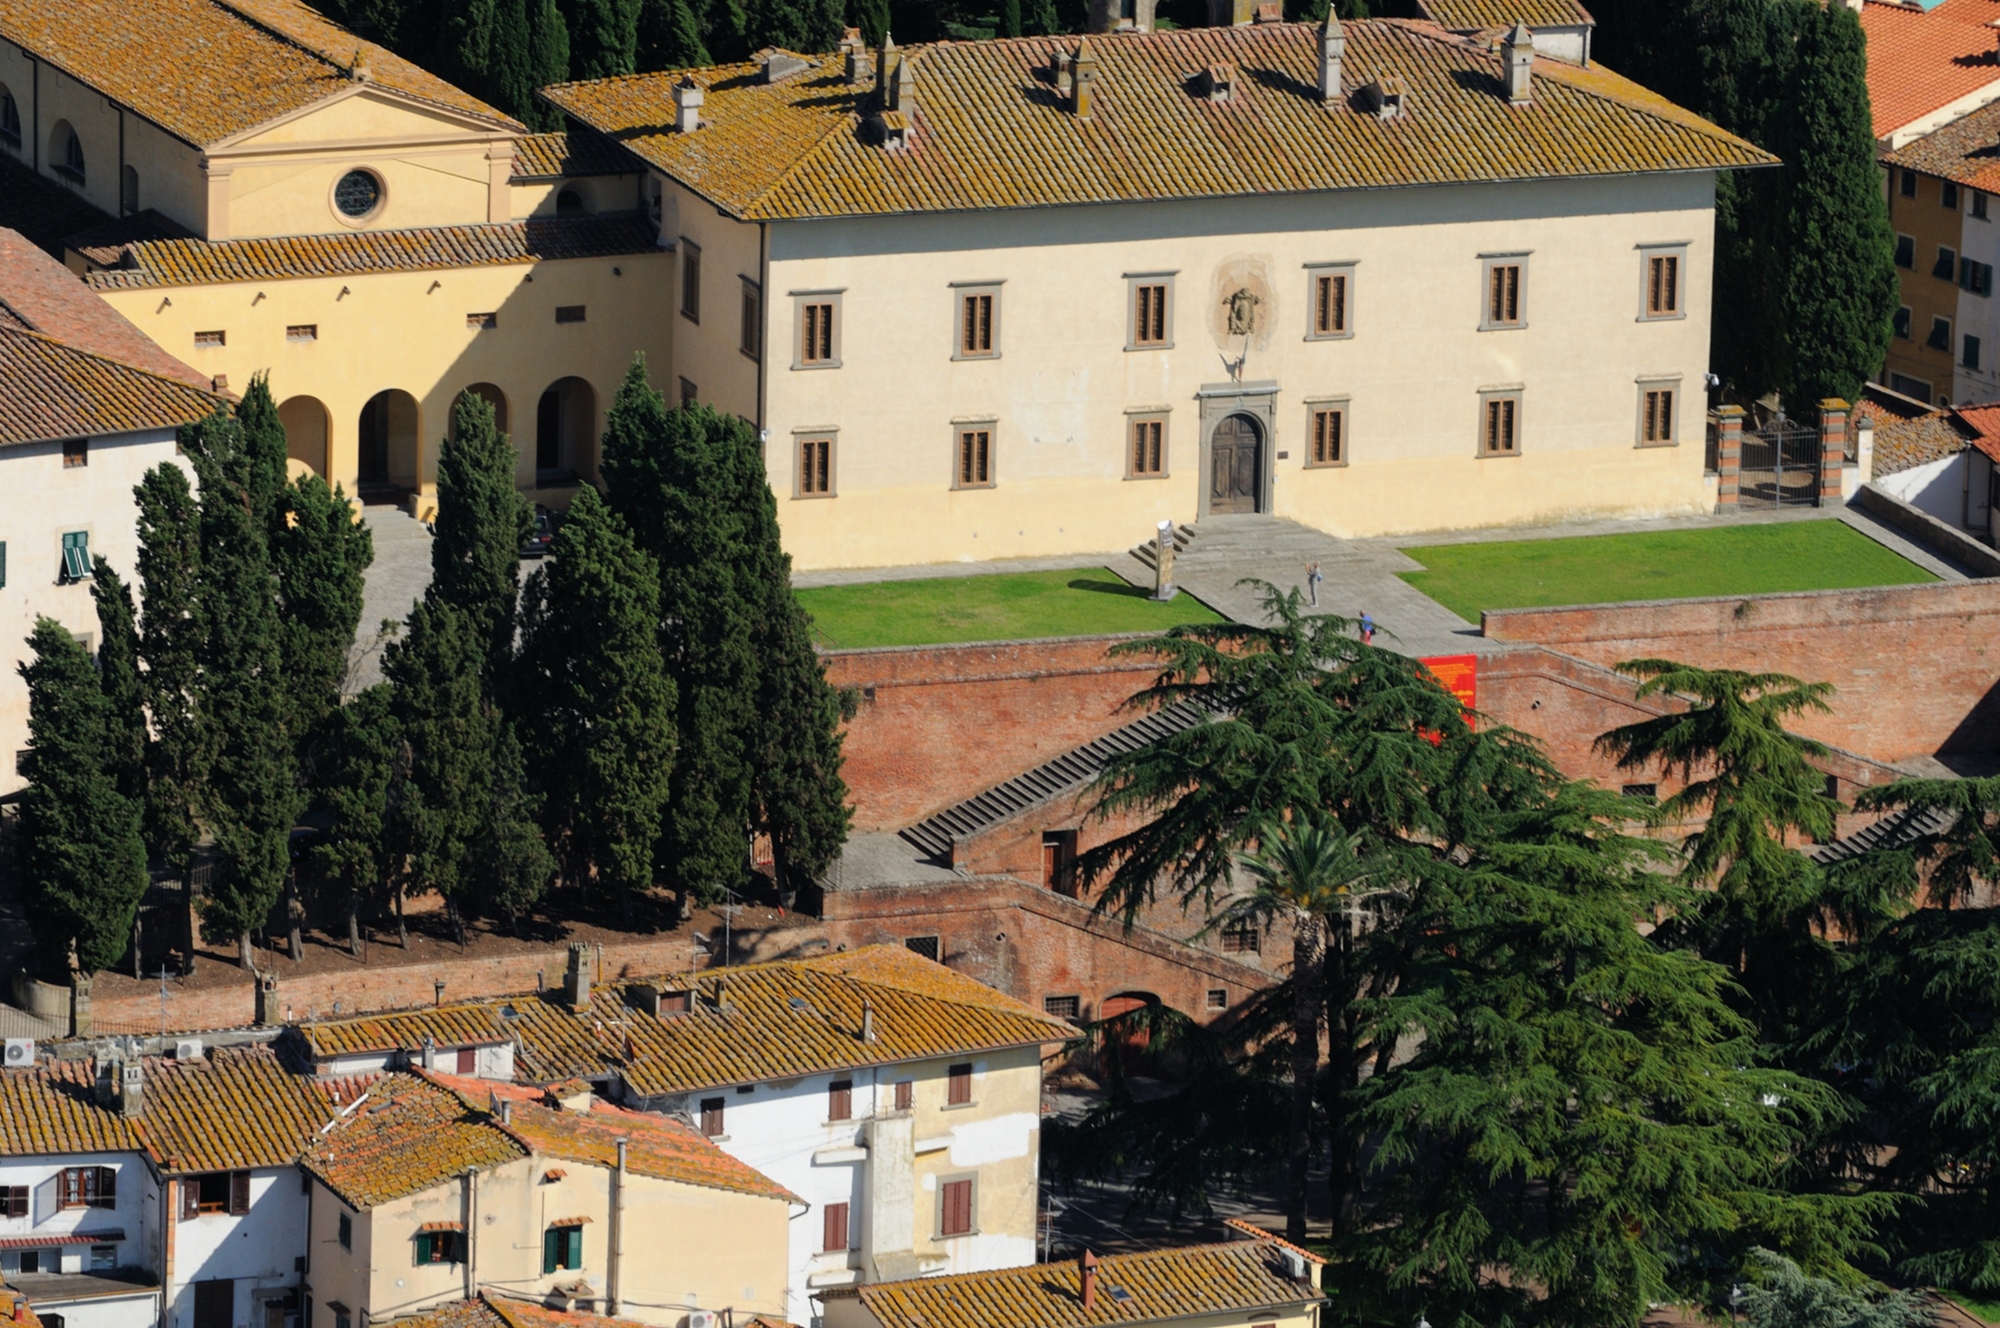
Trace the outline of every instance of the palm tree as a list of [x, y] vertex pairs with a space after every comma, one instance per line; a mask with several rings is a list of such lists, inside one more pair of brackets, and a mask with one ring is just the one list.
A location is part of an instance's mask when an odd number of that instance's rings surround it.
[[1310, 812], [1295, 812], [1259, 833], [1256, 850], [1235, 854], [1235, 863], [1250, 883], [1249, 892], [1237, 897], [1217, 915], [1211, 927], [1262, 926], [1279, 917], [1290, 923], [1293, 935], [1292, 1095], [1288, 1138], [1286, 1206], [1288, 1240], [1305, 1239], [1313, 1103], [1321, 1067], [1321, 1013], [1328, 963], [1343, 964], [1356, 907], [1368, 897], [1392, 892], [1387, 887], [1361, 888], [1384, 865], [1372, 849], [1365, 830], [1346, 833], [1335, 819]]

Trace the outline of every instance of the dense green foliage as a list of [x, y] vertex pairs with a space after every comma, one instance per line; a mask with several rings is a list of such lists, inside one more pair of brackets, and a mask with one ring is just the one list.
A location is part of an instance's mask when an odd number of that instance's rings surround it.
[[514, 485], [514, 451], [509, 437], [498, 431], [493, 405], [477, 393], [466, 392], [455, 403], [452, 429], [442, 443], [438, 458], [438, 505], [432, 547], [432, 579], [426, 598], [453, 606], [464, 618], [464, 624], [482, 658], [481, 679], [489, 700], [501, 699], [513, 657], [521, 549], [533, 526], [533, 511]]
[[184, 878], [198, 837], [197, 794], [208, 764], [208, 738], [197, 711], [199, 678], [197, 651], [204, 627], [199, 597], [200, 540], [197, 504], [185, 470], [176, 465], [161, 465], [148, 472], [134, 491], [139, 510], [137, 566], [143, 606], [138, 645], [142, 696], [153, 736], [146, 755], [145, 827], [149, 852]]

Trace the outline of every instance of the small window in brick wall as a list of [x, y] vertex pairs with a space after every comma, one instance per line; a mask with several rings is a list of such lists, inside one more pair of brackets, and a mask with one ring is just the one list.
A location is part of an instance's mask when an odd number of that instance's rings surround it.
[[904, 944], [908, 950], [935, 962], [941, 962], [940, 937], [935, 935], [907, 937]]
[[1261, 938], [1259, 930], [1255, 925], [1240, 925], [1225, 928], [1221, 934], [1221, 948], [1224, 953], [1260, 953]]
[[1044, 998], [1044, 1014], [1057, 1018], [1074, 1021], [1080, 1017], [1080, 997], [1073, 995], [1051, 996]]

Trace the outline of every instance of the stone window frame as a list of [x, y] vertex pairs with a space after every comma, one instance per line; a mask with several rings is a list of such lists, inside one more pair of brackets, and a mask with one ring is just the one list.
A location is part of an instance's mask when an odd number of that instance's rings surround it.
[[[1355, 336], [1355, 306], [1358, 260], [1305, 263], [1307, 325], [1305, 341], [1331, 341], [1351, 339]], [[1319, 283], [1327, 279], [1343, 280], [1341, 329], [1334, 331], [1323, 331], [1318, 327]]]
[[[1002, 289], [1005, 280], [951, 283], [954, 325], [952, 361], [978, 361], [1002, 358]], [[967, 345], [967, 303], [982, 296], [991, 300], [988, 331], [988, 348], [983, 350], [969, 349]]]
[[[935, 1208], [935, 1230], [937, 1239], [953, 1239], [979, 1235], [979, 1188], [977, 1172], [939, 1175]], [[951, 1188], [961, 1184], [966, 1186], [966, 1224], [962, 1230], [948, 1230], [946, 1209], [947, 1195]]]
[[[1637, 321], [1650, 323], [1686, 320], [1689, 287], [1687, 282], [1689, 241], [1642, 244], [1635, 246], [1640, 256], [1638, 309]], [[1655, 311], [1652, 301], [1653, 268], [1656, 261], [1671, 259], [1674, 263], [1674, 300], [1671, 309]]]
[[[1678, 447], [1684, 418], [1683, 408], [1684, 396], [1682, 375], [1642, 376], [1636, 380], [1637, 398], [1635, 425], [1635, 447], [1643, 450]], [[1671, 419], [1668, 438], [1662, 440], [1647, 438], [1648, 413], [1647, 408], [1649, 395], [1657, 392], [1669, 392], [1668, 409]], [[1519, 431], [1517, 418], [1517, 440]]]
[[[1351, 464], [1351, 395], [1308, 398], [1303, 404], [1306, 410], [1303, 469], [1332, 469], [1345, 468]], [[1334, 461], [1319, 461], [1315, 457], [1317, 415], [1328, 410], [1336, 411], [1340, 417], [1339, 459]]]
[[[838, 494], [838, 471], [839, 453], [837, 428], [801, 428], [793, 429], [793, 472], [792, 499], [810, 501], [835, 498]], [[823, 490], [809, 489], [804, 482], [806, 472], [805, 447], [813, 443], [824, 443], [826, 451], [826, 486]]]
[[[988, 416], [952, 420], [951, 428], [951, 488], [956, 491], [990, 490], [997, 487], [998, 418]], [[962, 478], [966, 469], [963, 451], [965, 434], [984, 430], [987, 436], [983, 479], [967, 481]]]
[[[1126, 340], [1124, 349], [1128, 352], [1145, 352], [1173, 350], [1175, 342], [1175, 322], [1177, 303], [1175, 288], [1178, 270], [1154, 272], [1129, 272], [1124, 275], [1126, 284], [1125, 303]], [[1139, 295], [1141, 288], [1163, 287], [1163, 309], [1159, 320], [1163, 334], [1160, 340], [1140, 340], [1139, 335]]]
[[[792, 369], [796, 371], [812, 371], [842, 368], [844, 317], [844, 287], [815, 290], [797, 290], [790, 292], [794, 311], [792, 341]], [[820, 358], [808, 358], [808, 307], [828, 306], [830, 322], [825, 339], [828, 353]]]
[[[1480, 389], [1478, 393], [1478, 415], [1476, 425], [1476, 457], [1480, 459], [1512, 459], [1521, 456], [1524, 431], [1524, 385], [1512, 384]], [[1512, 401], [1511, 450], [1498, 450], [1489, 447], [1488, 432], [1489, 407], [1493, 402]]]
[[[1166, 406], [1128, 408], [1125, 412], [1124, 444], [1125, 460], [1125, 480], [1150, 481], [1172, 478], [1171, 460], [1172, 450], [1171, 408]], [[1159, 428], [1159, 467], [1153, 470], [1140, 470], [1137, 465], [1137, 445], [1136, 430], [1142, 424], [1157, 424]]]
[[[1528, 312], [1532, 251], [1483, 253], [1479, 255], [1481, 276], [1479, 299], [1479, 331], [1506, 331], [1525, 330], [1530, 326]], [[1514, 318], [1498, 321], [1491, 317], [1494, 274], [1497, 268], [1518, 268], [1514, 294]]]

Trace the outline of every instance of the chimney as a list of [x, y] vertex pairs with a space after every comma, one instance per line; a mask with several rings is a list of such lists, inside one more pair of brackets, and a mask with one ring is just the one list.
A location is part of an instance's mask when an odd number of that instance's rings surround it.
[[1073, 66], [1073, 87], [1071, 100], [1073, 113], [1080, 119], [1091, 118], [1096, 66], [1095, 56], [1090, 53], [1086, 40], [1080, 42]]
[[1392, 74], [1384, 74], [1373, 80], [1363, 88], [1363, 100], [1370, 110], [1380, 119], [1385, 121], [1395, 118], [1403, 112], [1406, 95], [1406, 88], [1400, 77]]
[[907, 118], [913, 118], [917, 112], [916, 97], [916, 79], [913, 63], [905, 56], [897, 60], [894, 108]]
[[865, 1043], [873, 1043], [877, 1040], [874, 1023], [874, 1012], [871, 1000], [864, 998], [862, 1006], [862, 1014], [860, 1034], [860, 1040]]
[[1087, 1247], [1080, 1256], [1081, 1300], [1084, 1311], [1093, 1311], [1096, 1299], [1098, 1259]]
[[846, 28], [840, 47], [843, 58], [845, 80], [851, 86], [860, 87], [871, 83], [873, 78], [872, 62], [868, 48], [858, 28]]
[[568, 963], [564, 981], [564, 1001], [574, 1010], [585, 1010], [590, 1004], [590, 979], [588, 971], [589, 945], [583, 942], [572, 942], [568, 949]]
[[1154, 29], [1157, 0], [1132, 0], [1130, 17], [1124, 15], [1125, 4], [1120, 0], [1088, 0], [1088, 19], [1085, 30], [1092, 33], [1107, 33], [1115, 31], [1148, 32]]
[[503, 1097], [499, 1101], [498, 1118], [501, 1125], [511, 1125], [511, 1113], [512, 1099]]
[[[685, 76], [673, 86], [676, 131], [683, 134], [692, 134], [698, 130], [700, 123], [699, 117], [705, 94], [699, 85], [689, 76]], [[572, 965], [576, 961], [572, 953]]]
[[1532, 35], [1524, 24], [1517, 22], [1507, 35], [1504, 43], [1507, 66], [1507, 83], [1509, 102], [1516, 105], [1529, 104], [1532, 99], [1532, 71], [1534, 52]]
[[1066, 51], [1058, 49], [1054, 54], [1052, 71], [1055, 89], [1059, 97], [1067, 100], [1072, 90], [1072, 56]]
[[120, 1077], [120, 1115], [127, 1120], [139, 1118], [143, 1110], [143, 1069], [141, 1063], [136, 1059], [123, 1064]]
[[1282, 0], [1261, 0], [1256, 9], [1255, 22], [1259, 24], [1279, 23], [1283, 21], [1283, 7]]
[[790, 76], [811, 67], [809, 62], [774, 47], [770, 47], [758, 52], [757, 58], [762, 66], [762, 81], [767, 84], [777, 83]]
[[1340, 99], [1345, 42], [1344, 33], [1336, 13], [1330, 8], [1319, 34], [1319, 64], [1318, 87], [1322, 102], [1332, 102]]
[[437, 1045], [433, 1036], [426, 1035], [421, 1046], [421, 1067], [427, 1071], [436, 1069], [436, 1059]]
[[1237, 67], [1231, 62], [1223, 61], [1210, 64], [1203, 74], [1208, 100], [1219, 103], [1232, 101], [1237, 75]]
[[113, 1105], [120, 1077], [120, 1068], [118, 1062], [107, 1059], [100, 1059], [96, 1065], [96, 1076], [93, 1093], [93, 1099], [98, 1106], [107, 1108]]
[[881, 110], [895, 109], [893, 100], [896, 69], [901, 60], [901, 56], [894, 43], [893, 34], [885, 31], [884, 38], [876, 53], [874, 72]]
[[371, 82], [373, 78], [372, 72], [368, 64], [365, 50], [357, 46], [348, 70], [350, 79], [357, 82]]

